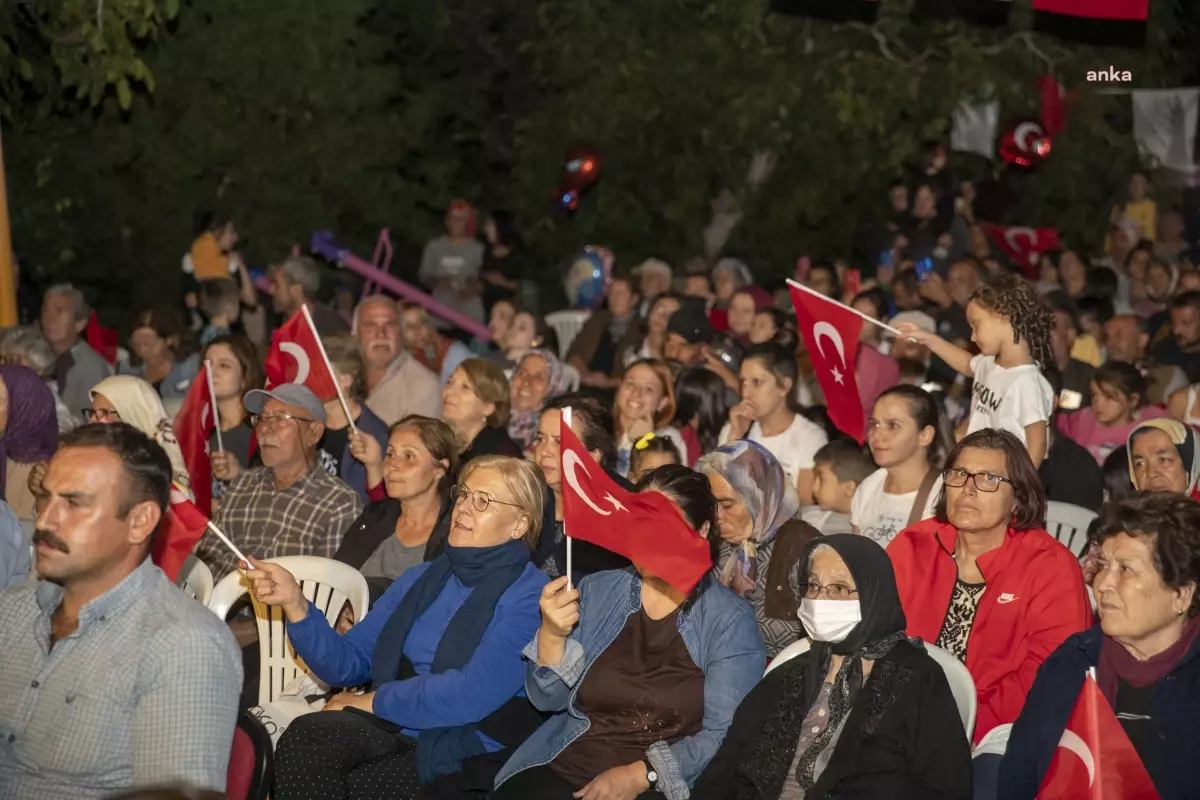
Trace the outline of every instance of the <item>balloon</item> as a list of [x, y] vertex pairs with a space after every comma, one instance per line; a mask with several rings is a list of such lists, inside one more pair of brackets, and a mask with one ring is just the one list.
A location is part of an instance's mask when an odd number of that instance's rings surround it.
[[1048, 156], [1051, 150], [1051, 141], [1041, 121], [1031, 118], [1024, 118], [1010, 122], [1001, 134], [998, 148], [1001, 155], [1007, 163], [1030, 170], [1037, 168]]
[[560, 185], [566, 190], [576, 189], [583, 190], [595, 183], [598, 178], [601, 164], [599, 151], [589, 146], [577, 146], [567, 150], [564, 158], [563, 171]]
[[612, 280], [612, 269], [614, 258], [612, 252], [606, 248], [589, 246], [573, 261], [567, 272], [564, 282], [564, 286], [568, 300], [572, 307], [593, 309], [599, 306], [606, 296], [608, 288]]

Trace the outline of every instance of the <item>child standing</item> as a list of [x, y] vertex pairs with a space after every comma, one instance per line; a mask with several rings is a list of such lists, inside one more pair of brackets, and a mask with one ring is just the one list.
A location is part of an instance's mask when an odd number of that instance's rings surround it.
[[852, 502], [859, 484], [876, 470], [876, 466], [869, 453], [849, 438], [838, 438], [823, 446], [814, 456], [814, 471], [813, 494], [815, 505], [806, 508], [801, 516], [802, 521], [807, 522], [825, 535], [852, 532], [851, 521]]
[[898, 326], [901, 333], [926, 346], [960, 374], [973, 377], [972, 402], [966, 433], [986, 428], [1004, 429], [1014, 434], [1026, 445], [1035, 467], [1039, 466], [1047, 452], [1047, 426], [1053, 407], [1053, 392], [1040, 370], [1053, 362], [1050, 343], [1053, 315], [1042, 303], [1032, 285], [1016, 275], [1006, 274], [995, 277], [972, 295], [966, 309], [972, 340], [981, 352], [977, 356], [909, 323]]

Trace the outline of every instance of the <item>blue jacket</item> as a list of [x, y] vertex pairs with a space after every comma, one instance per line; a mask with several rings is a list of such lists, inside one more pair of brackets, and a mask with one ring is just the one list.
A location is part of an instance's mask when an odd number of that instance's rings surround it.
[[[158, 391], [160, 396], [164, 400], [179, 399], [185, 398], [201, 365], [199, 354], [193, 354], [182, 360], [175, 361], [171, 370], [161, 383]], [[126, 362], [120, 362], [118, 366], [118, 373], [132, 375], [145, 379], [145, 366], [133, 366]]]
[[[348, 440], [341, 457], [339, 478], [357, 492], [365, 505], [369, 502], [366, 489], [367, 474], [365, 465], [351, 455]], [[386, 453], [388, 442], [388, 426], [365, 403], [361, 404], [361, 412], [355, 423], [359, 429], [375, 438], [380, 444], [382, 450]]]
[[[434, 675], [429, 673], [438, 643], [451, 618], [471, 591], [452, 575], [440, 595], [415, 622], [402, 648], [418, 675], [408, 680], [394, 680], [374, 689], [373, 713], [402, 727], [410, 737], [426, 729], [461, 726], [482, 721], [522, 691], [525, 670], [520, 650], [540, 628], [539, 596], [548, 578], [531, 563], [499, 600], [492, 619], [474, 655], [465, 668]], [[370, 682], [373, 653], [381, 631], [411, 586], [430, 565], [424, 562], [405, 571], [363, 618], [342, 637], [331, 628], [324, 615], [311, 603], [306, 619], [287, 626], [288, 635], [296, 651], [316, 676], [332, 686], [357, 686]], [[491, 752], [500, 748], [498, 744], [485, 740]]]
[[[705, 675], [703, 730], [669, 745], [661, 740], [649, 746], [646, 756], [659, 774], [658, 789], [670, 800], [686, 800], [691, 786], [718, 749], [742, 699], [761, 679], [765, 665], [765, 651], [751, 606], [706, 576], [702, 590], [692, 606], [678, 614], [678, 627], [690, 656]], [[540, 711], [558, 712], [521, 745], [497, 775], [496, 786], [524, 769], [548, 764], [591, 726], [587, 717], [575, 707], [577, 694], [590, 667], [620, 633], [630, 615], [640, 610], [642, 580], [633, 569], [597, 572], [580, 581], [580, 621], [568, 639], [562, 662], [552, 667], [538, 666], [536, 637], [523, 650], [528, 661], [525, 685], [530, 700]]]
[[[1092, 627], [1069, 637], [1041, 664], [1020, 716], [1014, 724], [1000, 768], [997, 800], [1033, 800], [1044, 778], [1083, 685], [1085, 672], [1098, 664], [1104, 635], [1098, 622]], [[1200, 647], [1198, 639], [1169, 675], [1155, 685], [1151, 716], [1158, 744], [1151, 753], [1144, 754], [1143, 763], [1162, 800], [1200, 799], [1200, 782], [1197, 778], [1197, 764], [1200, 760]]]

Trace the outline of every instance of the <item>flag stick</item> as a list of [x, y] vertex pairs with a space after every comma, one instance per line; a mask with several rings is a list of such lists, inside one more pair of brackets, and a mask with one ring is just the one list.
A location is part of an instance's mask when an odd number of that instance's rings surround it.
[[214, 419], [214, 428], [216, 436], [218, 452], [223, 452], [223, 446], [219, 410], [215, 393], [212, 372], [212, 365], [210, 359], [205, 359], [206, 380]]
[[357, 433], [357, 428], [355, 424], [337, 374], [334, 370], [329, 359], [322, 340], [316, 329], [307, 304], [301, 306], [305, 320], [310, 328], [329, 374], [333, 380], [338, 397], [347, 419], [352, 432]]
[[210, 519], [206, 525], [239, 560], [239, 562], [243, 562], [249, 565], [250, 561]]
[[[567, 534], [565, 510], [564, 508], [564, 531], [566, 551], [566, 562], [565, 569], [568, 580], [567, 588], [572, 589], [572, 572], [573, 562], [572, 541], [571, 537]], [[567, 427], [571, 427], [572, 419], [572, 410], [569, 406], [562, 410], [562, 418]], [[561, 449], [560, 451], [560, 473], [561, 471]]]
[[792, 279], [786, 279], [789, 285], [828, 302], [835, 304], [859, 316], [864, 320], [897, 336], [903, 336], [903, 334], [897, 329], [871, 317], [839, 301], [835, 300], [815, 291]]

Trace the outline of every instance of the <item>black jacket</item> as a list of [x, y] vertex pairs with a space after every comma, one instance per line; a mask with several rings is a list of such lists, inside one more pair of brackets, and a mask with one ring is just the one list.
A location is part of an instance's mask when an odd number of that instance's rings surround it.
[[523, 458], [524, 454], [519, 446], [509, 436], [506, 429], [486, 426], [475, 436], [468, 449], [460, 456], [460, 467], [477, 457], [485, 455], [499, 455], [517, 458]]
[[[972, 797], [970, 749], [951, 691], [941, 668], [928, 655], [909, 643], [901, 642], [873, 666], [837, 740], [829, 762], [805, 800], [837, 799], [854, 800], [928, 800]], [[808, 711], [804, 681], [806, 660], [816, 656], [810, 650], [773, 670], [742, 701], [721, 746], [691, 791], [691, 800], [777, 800], [794, 759], [801, 724]]]
[[[368, 504], [346, 532], [333, 558], [360, 570], [376, 549], [395, 533], [395, 527], [401, 515], [401, 504], [399, 500], [387, 498]], [[452, 505], [448, 496], [443, 498], [440, 514], [427, 541], [424, 554], [424, 562], [432, 561], [443, 552], [449, 534]], [[384, 578], [368, 578], [372, 603], [391, 585], [392, 580]]]

